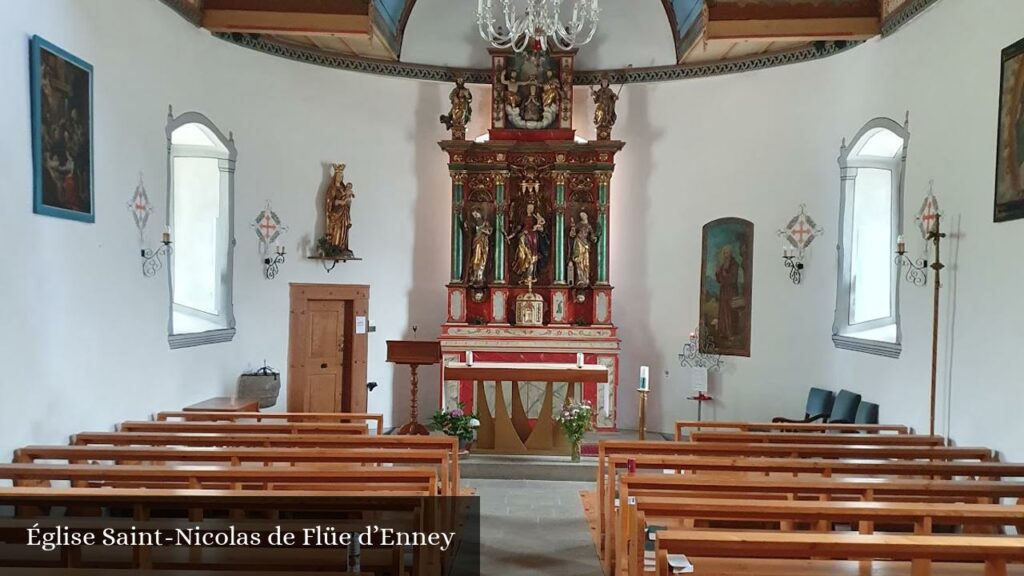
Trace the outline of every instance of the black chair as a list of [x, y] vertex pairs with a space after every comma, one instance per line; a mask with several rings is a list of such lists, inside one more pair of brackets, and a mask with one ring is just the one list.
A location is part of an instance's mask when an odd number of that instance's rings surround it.
[[841, 390], [836, 396], [832, 408], [831, 414], [826, 422], [840, 424], [851, 424], [855, 422], [857, 415], [858, 409], [861, 403], [861, 395], [853, 393], [847, 390]]
[[855, 420], [855, 424], [864, 424], [873, 425], [879, 423], [879, 404], [868, 402], [861, 402], [857, 410]]
[[800, 420], [796, 420], [779, 417], [773, 418], [772, 423], [811, 423], [819, 420], [828, 421], [833, 409], [834, 396], [832, 392], [827, 390], [812, 387], [809, 392], [806, 406], [804, 419]]

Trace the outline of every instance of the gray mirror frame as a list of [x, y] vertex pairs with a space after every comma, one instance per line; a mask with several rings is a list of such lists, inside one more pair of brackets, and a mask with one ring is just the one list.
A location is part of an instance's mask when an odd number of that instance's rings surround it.
[[228, 258], [226, 267], [227, 271], [227, 327], [219, 329], [187, 334], [175, 334], [173, 325], [174, 307], [173, 278], [173, 258], [169, 258], [167, 267], [168, 291], [168, 342], [171, 349], [177, 349], [231, 341], [236, 333], [236, 327], [233, 304], [234, 251], [236, 242], [235, 237], [235, 211], [234, 176], [237, 152], [231, 131], [226, 137], [211, 120], [201, 113], [192, 111], [183, 113], [175, 118], [173, 108], [169, 107], [165, 132], [166, 136], [167, 178], [166, 220], [167, 226], [171, 224], [173, 195], [172, 134], [178, 128], [187, 124], [199, 124], [210, 130], [228, 150], [228, 160], [221, 165], [221, 171], [228, 173], [228, 203], [230, 207], [228, 218]]
[[896, 208], [893, 212], [893, 227], [898, 235], [903, 233], [905, 175], [906, 161], [910, 138], [909, 113], [904, 126], [889, 118], [880, 117], [867, 122], [847, 145], [845, 139], [841, 147], [838, 161], [840, 172], [839, 230], [836, 244], [837, 256], [836, 302], [832, 338], [835, 348], [878, 355], [898, 359], [902, 350], [902, 329], [900, 315], [900, 283], [902, 266], [893, 259], [893, 318], [896, 328], [895, 342], [865, 339], [843, 333], [842, 327], [847, 326], [849, 321], [849, 290], [844, 288], [850, 284], [844, 248], [850, 228], [848, 221], [853, 217], [845, 210], [848, 194], [856, 179], [857, 167], [849, 166], [849, 158], [853, 150], [868, 132], [880, 128], [888, 130], [903, 139], [903, 145], [899, 159], [893, 162], [896, 184], [894, 191], [897, 196]]

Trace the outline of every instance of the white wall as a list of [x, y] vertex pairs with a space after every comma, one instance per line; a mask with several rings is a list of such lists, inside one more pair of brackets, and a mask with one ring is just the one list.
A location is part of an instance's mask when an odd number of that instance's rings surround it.
[[[931, 289], [902, 286], [903, 354], [898, 360], [833, 349], [830, 339], [835, 297], [835, 253], [839, 192], [837, 157], [841, 139], [850, 138], [871, 118], [884, 115], [902, 122], [908, 110], [911, 118], [904, 225], [915, 251], [922, 247], [913, 220], [932, 178], [953, 237], [943, 247], [948, 265], [940, 327], [940, 394], [938, 430], [961, 444], [988, 444], [1022, 459], [1024, 428], [1016, 414], [1024, 378], [1011, 359], [1024, 341], [1017, 325], [1024, 305], [1017, 296], [1024, 273], [1015, 263], [1023, 222], [992, 223], [992, 213], [1000, 50], [1022, 37], [1024, 5], [1014, 0], [944, 1], [935, 5], [894, 36], [876, 40], [827, 60], [736, 76], [625, 88], [616, 135], [629, 142], [613, 183], [613, 276], [618, 304], [616, 312], [627, 350], [624, 382], [629, 382], [639, 363], [650, 363], [653, 375], [678, 366], [676, 354], [697, 320], [700, 226], [716, 217], [739, 216], [755, 221], [752, 358], [729, 358], [709, 416], [721, 419], [759, 419], [800, 412], [809, 385], [851, 389], [882, 405], [882, 420], [907, 423], [927, 432], [931, 329]], [[801, 287], [790, 285], [779, 256], [780, 244], [775, 234], [802, 202], [825, 229], [825, 236], [814, 245]], [[671, 374], [652, 398], [654, 427], [669, 431], [673, 420], [697, 415], [694, 404], [679, 400], [688, 393], [679, 375]], [[635, 394], [625, 394], [619, 410], [625, 415], [635, 414]]]
[[[0, 24], [0, 74], [6, 88], [0, 114], [0, 169], [3, 185], [0, 208], [13, 249], [6, 249], [0, 291], [6, 314], [0, 329], [0, 357], [4, 371], [1, 451], [29, 443], [58, 442], [73, 431], [96, 429], [231, 390], [237, 373], [264, 361], [285, 368], [289, 282], [369, 283], [371, 287], [370, 379], [382, 384], [370, 397], [370, 410], [385, 412], [393, 425], [405, 418], [407, 371], [394, 371], [384, 360], [384, 340], [409, 335], [409, 325], [430, 337], [443, 320], [448, 261], [449, 179], [437, 141], [445, 136], [436, 118], [445, 108], [448, 86], [323, 69], [255, 53], [208, 37], [156, 2], [46, 0], [14, 4]], [[752, 358], [729, 358], [708, 417], [755, 419], [800, 412], [809, 385], [854, 389], [882, 405], [882, 418], [926, 428], [930, 315], [928, 289], [903, 288], [904, 353], [899, 361], [835, 350], [830, 341], [834, 299], [839, 143], [874, 116], [912, 117], [907, 176], [907, 230], [931, 177], [950, 222], [959, 221], [960, 232], [950, 244], [954, 275], [945, 292], [942, 351], [944, 384], [952, 382], [953, 418], [941, 424], [961, 443], [987, 443], [1024, 458], [1018, 446], [1024, 427], [1013, 419], [1020, 377], [1010, 358], [1023, 339], [1013, 325], [1023, 306], [1016, 297], [1023, 273], [1013, 262], [1022, 223], [991, 223], [999, 52], [1024, 30], [1024, 6], [1015, 0], [947, 1], [938, 3], [896, 35], [826, 60], [742, 75], [624, 88], [615, 135], [627, 142], [612, 182], [612, 279], [624, 350], [620, 424], [635, 423], [634, 378], [640, 363], [653, 367], [652, 427], [669, 430], [673, 420], [696, 415], [676, 368], [679, 349], [697, 320], [701, 225], [717, 217], [740, 216], [755, 222]], [[233, 343], [170, 352], [166, 343], [166, 280], [142, 278], [134, 228], [125, 206], [142, 171], [161, 224], [166, 216], [164, 126], [168, 106], [205, 113], [238, 143], [235, 300], [239, 332]], [[96, 66], [95, 132], [97, 223], [89, 225], [32, 215], [27, 39], [36, 32]], [[330, 274], [298, 256], [313, 239], [326, 162], [345, 161], [357, 193], [351, 244], [364, 261], [341, 264]], [[780, 260], [777, 231], [802, 203], [827, 231], [812, 249], [802, 286], [791, 285]], [[276, 281], [264, 281], [254, 233], [247, 226], [268, 199], [291, 229], [285, 239], [291, 256]], [[428, 384], [421, 404], [436, 403], [436, 388]], [[586, 107], [576, 121], [590, 138]], [[478, 113], [471, 134], [482, 131], [486, 115]], [[477, 90], [478, 111], [487, 109], [486, 98]]]
[[[369, 379], [382, 385], [369, 395], [369, 409], [391, 415], [393, 368], [384, 362], [384, 340], [406, 336], [412, 323], [422, 327], [421, 336], [435, 334], [444, 317], [450, 187], [444, 155], [434, 143], [445, 134], [437, 119], [449, 87], [323, 69], [270, 57], [219, 41], [196, 29], [157, 1], [49, 1], [12, 3], [0, 24], [0, 72], [5, 88], [0, 114], [0, 170], [3, 180], [0, 208], [11, 248], [5, 251], [0, 294], [6, 313], [0, 331], [4, 400], [0, 405], [0, 452], [28, 443], [61, 442], [73, 431], [107, 429], [117, 420], [140, 417], [231, 391], [238, 373], [265, 361], [281, 370], [287, 366], [288, 282], [362, 283], [371, 284], [371, 321], [379, 330], [370, 336]], [[233, 131], [237, 143], [235, 301], [238, 333], [233, 343], [170, 351], [167, 340], [167, 278], [143, 279], [134, 226], [126, 205], [142, 172], [156, 209], [147, 241], [156, 243], [166, 217], [166, 147], [164, 129], [169, 103], [177, 113], [196, 109], [211, 118], [224, 132]], [[95, 66], [95, 148], [96, 224], [88, 225], [32, 214], [28, 68], [28, 47], [31, 34], [39, 34]], [[356, 193], [352, 246], [363, 261], [341, 264], [328, 275], [318, 263], [300, 258], [314, 237], [327, 162], [346, 162]], [[290, 255], [277, 280], [265, 281], [255, 233], [248, 226], [269, 199], [291, 231], [284, 237]], [[398, 405], [406, 406], [408, 374], [399, 373]], [[426, 385], [425, 405], [437, 391]], [[436, 382], [436, 373], [426, 373], [425, 382]]]

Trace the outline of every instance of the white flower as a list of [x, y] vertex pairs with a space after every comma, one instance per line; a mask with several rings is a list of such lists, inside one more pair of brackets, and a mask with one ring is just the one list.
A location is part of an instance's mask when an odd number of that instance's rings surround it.
[[480, 426], [480, 421], [475, 418], [471, 418], [468, 424], [470, 428], [476, 428]]

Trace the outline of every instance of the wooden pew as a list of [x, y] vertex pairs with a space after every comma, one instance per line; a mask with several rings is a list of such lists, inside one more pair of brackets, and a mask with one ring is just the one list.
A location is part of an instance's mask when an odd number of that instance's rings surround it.
[[437, 473], [431, 469], [401, 468], [330, 468], [311, 466], [277, 466], [255, 467], [231, 466], [184, 466], [130, 465], [108, 466], [92, 464], [0, 464], [0, 479], [11, 480], [14, 486], [38, 486], [42, 483], [65, 481], [76, 487], [108, 487], [119, 488], [140, 487], [165, 489], [274, 490], [292, 489], [345, 491], [355, 494], [366, 494], [371, 491], [389, 495], [426, 496], [437, 494]]
[[129, 432], [212, 433], [222, 432], [264, 434], [309, 434], [338, 436], [347, 435], [367, 435], [369, 429], [365, 423], [358, 424], [329, 422], [285, 422], [263, 423], [259, 422], [173, 421], [125, 421], [118, 426], [118, 431]]
[[446, 450], [365, 448], [353, 449], [281, 448], [248, 448], [226, 447], [207, 448], [154, 446], [99, 446], [76, 445], [72, 446], [27, 446], [15, 451], [14, 463], [31, 463], [42, 460], [64, 461], [73, 464], [97, 461], [119, 464], [131, 464], [145, 462], [169, 464], [227, 463], [236, 467], [245, 464], [314, 465], [359, 465], [434, 466], [439, 469], [440, 495], [458, 495], [458, 477], [451, 474], [451, 452]]
[[756, 443], [789, 444], [847, 444], [881, 446], [945, 446], [947, 440], [941, 436], [902, 434], [861, 434], [857, 435], [798, 432], [732, 432], [694, 431], [689, 434], [689, 441], [694, 442], [709, 442], [716, 443], [729, 442], [749, 444]]
[[[845, 459], [852, 458], [870, 460], [887, 459], [910, 460], [976, 460], [987, 461], [994, 458], [993, 452], [986, 448], [930, 446], [872, 446], [821, 444], [757, 444], [685, 442], [601, 441], [598, 447], [597, 488], [599, 495], [605, 496], [607, 458], [619, 454], [730, 457]], [[599, 517], [605, 522], [607, 497], [602, 497], [599, 506]]]
[[258, 434], [127, 432], [85, 432], [71, 436], [71, 445], [157, 446], [213, 447], [221, 446], [242, 447], [285, 448], [325, 448], [340, 449], [344, 448], [363, 449], [378, 448], [420, 450], [445, 450], [449, 456], [449, 477], [455, 481], [453, 489], [457, 489], [459, 474], [459, 452], [457, 439], [446, 436], [340, 436], [336, 437], [318, 434], [307, 435], [291, 434]]
[[[683, 471], [701, 474], [705, 473], [726, 474], [730, 480], [737, 474], [758, 474], [763, 475], [784, 474], [792, 476], [803, 474], [827, 478], [835, 475], [951, 478], [966, 477], [989, 478], [1024, 478], [1024, 464], [986, 461], [974, 462], [957, 461], [871, 460], [848, 460], [813, 458], [711, 457], [698, 456], [628, 455], [610, 456], [600, 462], [598, 485], [600, 538], [606, 569], [610, 570], [614, 557], [614, 491], [617, 484], [617, 471], [626, 468], [630, 459], [638, 469]], [[607, 468], [608, 478], [602, 478], [603, 468]]]
[[753, 432], [757, 431], [766, 432], [837, 432], [871, 434], [908, 434], [913, 431], [908, 427], [901, 425], [883, 425], [810, 423], [766, 423], [717, 421], [676, 421], [675, 426], [675, 441], [683, 440], [685, 430], [731, 430], [745, 432]]
[[[877, 535], [822, 533], [778, 533], [759, 531], [668, 530], [657, 533], [656, 575], [661, 576], [671, 574], [668, 564], [668, 553], [692, 554], [694, 566], [699, 566], [705, 558], [812, 559], [799, 576], [834, 576], [836, 571], [829, 569], [829, 559], [873, 560], [878, 559], [911, 561], [918, 560], [913, 569], [913, 576], [928, 576], [932, 574], [930, 561], [956, 560], [984, 564], [986, 576], [1007, 576], [1007, 562], [1024, 560], [1024, 538], [989, 536]], [[769, 561], [747, 564], [751, 566], [771, 566]], [[711, 573], [698, 568], [695, 574], [701, 576]], [[758, 570], [753, 574], [764, 574], [767, 570]]]
[[[0, 507], [31, 508], [106, 509], [131, 511], [130, 517], [74, 518], [48, 516], [44, 519], [8, 519], [0, 523], [0, 537], [7, 547], [25, 543], [26, 529], [34, 522], [44, 526], [69, 525], [85, 530], [92, 526], [97, 530], [111, 526], [124, 529], [136, 526], [141, 530], [162, 526], [188, 528], [200, 522], [203, 530], [225, 530], [235, 525], [239, 532], [262, 532], [268, 535], [278, 524], [295, 530], [311, 526], [332, 526], [344, 531], [360, 531], [368, 520], [351, 516], [354, 511], [391, 510], [402, 515], [383, 522], [409, 531], [437, 525], [436, 500], [431, 497], [401, 498], [377, 496], [367, 499], [364, 492], [358, 501], [342, 500], [335, 491], [262, 491], [87, 488], [0, 488]], [[338, 549], [319, 550], [310, 548], [282, 552], [283, 556], [263, 547], [237, 549], [193, 546], [173, 549], [138, 545], [130, 547], [132, 563], [125, 566], [123, 557], [109, 564], [110, 568], [148, 570], [153, 568], [242, 570], [252, 573], [267, 570], [319, 570], [338, 563]], [[440, 552], [416, 548], [414, 556], [414, 574], [433, 574], [440, 566]], [[80, 567], [83, 555], [80, 548], [61, 550], [57, 558], [48, 567]], [[0, 566], [48, 566], [37, 559], [0, 554]], [[302, 520], [248, 520], [261, 517], [268, 512], [283, 515], [302, 513]], [[239, 513], [235, 520], [219, 520], [206, 517], [205, 512], [226, 510]], [[90, 567], [95, 567], [115, 551], [100, 549], [101, 559], [89, 558]], [[400, 569], [402, 555], [389, 552], [386, 557]]]
[[377, 435], [383, 435], [383, 415], [370, 413], [324, 413], [306, 412], [245, 412], [235, 413], [213, 412], [163, 411], [154, 415], [154, 420], [161, 421], [240, 421], [273, 422], [281, 421], [288, 422], [334, 422], [338, 423], [355, 422], [372, 422]]
[[[620, 476], [619, 501], [628, 503], [632, 496], [642, 503], [644, 498], [707, 498], [730, 499], [743, 498], [751, 500], [774, 499], [788, 501], [809, 501], [815, 503], [838, 501], [877, 501], [998, 504], [1004, 498], [1021, 499], [1024, 495], [1024, 482], [920, 480], [892, 478], [849, 478], [803, 479], [780, 476], [768, 478], [731, 478], [726, 482], [712, 475], [683, 476], [656, 474], [638, 474]], [[615, 535], [615, 559], [622, 558], [626, 539], [634, 538], [638, 532], [623, 529], [633, 525], [628, 516], [630, 508], [620, 506], [617, 517]]]
[[881, 502], [750, 501], [746, 500], [659, 497], [632, 497], [624, 511], [621, 530], [624, 534], [618, 538], [618, 558], [627, 558], [628, 573], [632, 576], [642, 576], [645, 527], [651, 522], [667, 525], [669, 529], [689, 529], [703, 521], [779, 522], [783, 526], [798, 522], [806, 522], [823, 527], [828, 532], [834, 523], [849, 523], [857, 527], [861, 534], [873, 534], [875, 522], [890, 525], [905, 524], [911, 526], [916, 534], [931, 534], [935, 525], [958, 525], [987, 528], [998, 534], [1004, 526], [1020, 524], [1024, 519], [1024, 507], [989, 504]]

